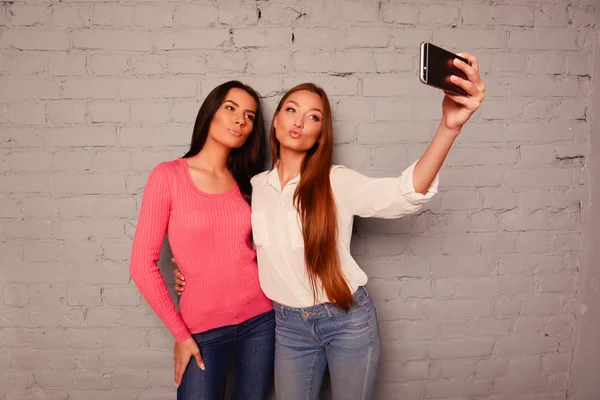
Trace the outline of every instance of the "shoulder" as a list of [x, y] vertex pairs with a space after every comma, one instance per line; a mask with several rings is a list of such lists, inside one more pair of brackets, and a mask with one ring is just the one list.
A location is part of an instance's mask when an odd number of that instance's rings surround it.
[[265, 171], [258, 174], [251, 178], [251, 184], [253, 188], [254, 188], [263, 184], [267, 178], [267, 175], [269, 171]]
[[182, 159], [178, 159], [170, 161], [162, 162], [156, 165], [151, 171], [148, 178], [148, 182], [161, 182], [170, 184], [170, 183], [178, 178], [182, 174], [177, 174], [181, 167]]
[[330, 176], [332, 176], [336, 174], [339, 174], [341, 170], [342, 175], [344, 172], [344, 170], [348, 170], [348, 168], [346, 166], [342, 165], [332, 165], [330, 171]]
[[342, 190], [345, 190], [352, 181], [352, 174], [354, 171], [350, 169], [343, 165], [333, 165], [330, 170], [330, 180], [332, 188], [334, 192], [338, 192]]
[[178, 169], [183, 161], [179, 159], [174, 160], [162, 162], [156, 165], [151, 171], [151, 175], [171, 175], [175, 173]]
[[330, 180], [332, 188], [335, 192], [351, 193], [355, 193], [358, 189], [366, 187], [371, 182], [372, 178], [370, 178], [357, 171], [342, 165], [335, 165], [331, 168], [330, 175]]
[[358, 175], [360, 175], [359, 173], [343, 165], [333, 165], [330, 170], [330, 179], [333, 184], [348, 181], [346, 180], [351, 180]]

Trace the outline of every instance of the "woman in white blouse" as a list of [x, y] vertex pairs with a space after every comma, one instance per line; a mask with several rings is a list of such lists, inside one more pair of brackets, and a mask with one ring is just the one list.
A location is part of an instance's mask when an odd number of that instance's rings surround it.
[[294, 400], [317, 399], [326, 367], [330, 370], [333, 398], [347, 400], [372, 398], [380, 354], [379, 330], [375, 306], [364, 288], [368, 278], [349, 253], [353, 216], [388, 218], [397, 218], [417, 212], [437, 191], [438, 172], [452, 144], [467, 121], [483, 100], [485, 88], [479, 76], [477, 59], [469, 54], [462, 54], [473, 66], [457, 61], [456, 66], [466, 73], [468, 80], [453, 78], [455, 83], [465, 89], [470, 96], [464, 97], [446, 93], [442, 105], [442, 119], [435, 135], [424, 154], [397, 178], [373, 179], [341, 166], [332, 166], [333, 131], [331, 109], [326, 93], [314, 84], [304, 84], [294, 87], [283, 96], [273, 117], [270, 138], [273, 161], [271, 169], [252, 178], [252, 229], [257, 252], [261, 288], [275, 304], [276, 328], [275, 384], [277, 398]]

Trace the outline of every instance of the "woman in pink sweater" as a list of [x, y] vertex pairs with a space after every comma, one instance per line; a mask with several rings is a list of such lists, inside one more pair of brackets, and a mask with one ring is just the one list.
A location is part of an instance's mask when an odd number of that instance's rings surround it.
[[[222, 399], [230, 355], [234, 355], [235, 399], [264, 399], [271, 384], [273, 373], [274, 341], [274, 318], [272, 302], [262, 292], [258, 279], [256, 255], [251, 239], [250, 178], [262, 170], [264, 159], [264, 125], [259, 97], [253, 89], [236, 81], [230, 81], [215, 88], [202, 104], [195, 123], [190, 150], [182, 158], [159, 164], [151, 172], [145, 189], [131, 256], [130, 273], [146, 300], [163, 321], [174, 337], [175, 381], [178, 399]], [[181, 297], [177, 311], [157, 264], [165, 235], [168, 234], [169, 242], [179, 267], [186, 277], [186, 292]]]

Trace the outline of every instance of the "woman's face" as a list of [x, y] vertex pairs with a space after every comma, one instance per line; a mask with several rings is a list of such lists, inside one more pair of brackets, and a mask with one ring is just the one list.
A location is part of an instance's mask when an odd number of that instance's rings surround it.
[[252, 96], [244, 90], [237, 88], [232, 88], [228, 92], [219, 108], [214, 115], [209, 128], [208, 136], [214, 140], [229, 148], [237, 148], [242, 146], [250, 134], [253, 130], [257, 107], [256, 102]]
[[301, 152], [306, 152], [312, 148], [318, 140], [321, 132], [323, 116], [323, 104], [319, 95], [305, 90], [301, 90], [293, 93], [287, 97], [281, 108], [274, 117], [273, 123], [276, 133], [276, 137], [280, 144], [280, 151], [286, 149]]

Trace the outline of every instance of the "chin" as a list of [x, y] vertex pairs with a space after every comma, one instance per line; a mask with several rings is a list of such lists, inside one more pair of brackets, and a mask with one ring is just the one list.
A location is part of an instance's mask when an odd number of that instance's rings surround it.
[[288, 150], [299, 152], [305, 151], [303, 146], [300, 146], [298, 142], [294, 143], [293, 140], [290, 144], [290, 141], [285, 141], [281, 142], [280, 140], [280, 147], [284, 148]]
[[296, 152], [306, 152], [313, 146], [310, 146], [306, 143], [304, 141], [290, 138], [286, 138], [283, 140], [279, 140], [280, 146]]
[[224, 146], [231, 148], [237, 148], [242, 147], [246, 140], [246, 138], [242, 138], [242, 137], [238, 138], [230, 136], [231, 137], [223, 138], [219, 138], [218, 142], [222, 144]]

